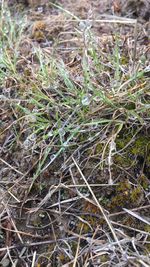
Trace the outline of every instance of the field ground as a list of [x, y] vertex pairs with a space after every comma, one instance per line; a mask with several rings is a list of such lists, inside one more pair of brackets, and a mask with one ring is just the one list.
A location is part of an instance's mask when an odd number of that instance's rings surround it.
[[0, 125], [0, 178], [0, 267], [29, 267], [101, 267], [146, 267], [150, 266], [150, 104], [150, 45], [149, 34], [150, 0], [141, 1], [129, 0], [125, 2], [117, 0], [111, 1], [91, 0], [29, 1], [1, 0], [0, 19], [0, 109], [1, 116]]

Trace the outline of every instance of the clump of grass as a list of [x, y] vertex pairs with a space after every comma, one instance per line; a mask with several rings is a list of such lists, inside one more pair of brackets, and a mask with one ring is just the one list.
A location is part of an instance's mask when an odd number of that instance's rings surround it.
[[[62, 8], [58, 9], [63, 12], [67, 29], [69, 23], [72, 33], [72, 40], [63, 40], [60, 33], [53, 41], [53, 47], [50, 47], [49, 40], [34, 40], [29, 32], [32, 21], [21, 18], [17, 15], [13, 18], [8, 8], [2, 0], [0, 24], [1, 28], [0, 34], [2, 40], [1, 45], [0, 82], [2, 90], [2, 162], [4, 170], [2, 174], [2, 181], [9, 198], [7, 204], [6, 213], [10, 215], [9, 210], [15, 209], [16, 215], [16, 221], [10, 216], [11, 223], [16, 235], [17, 242], [21, 242], [25, 249], [23, 253], [25, 262], [35, 264], [52, 264], [59, 267], [66, 263], [72, 266], [83, 265], [84, 261], [97, 265], [108, 264], [114, 266], [123, 262], [124, 266], [139, 264], [147, 264], [149, 259], [145, 252], [148, 246], [147, 238], [149, 234], [145, 226], [148, 220], [144, 219], [147, 215], [149, 163], [149, 79], [146, 69], [147, 59], [142, 60], [144, 53], [135, 54], [122, 37], [122, 26], [118, 26], [118, 34], [114, 32], [106, 44], [102, 35], [100, 47], [94, 26], [94, 22], [89, 19], [82, 21]], [[143, 214], [135, 217], [142, 221], [139, 228], [137, 220], [132, 228], [124, 219], [117, 218], [115, 213], [121, 215], [126, 213], [125, 208], [136, 209], [136, 213], [142, 210]], [[15, 254], [11, 254], [11, 249], [17, 250], [16, 243], [13, 247], [9, 246], [10, 251], [9, 256], [12, 262], [16, 261]], [[26, 235], [37, 240], [28, 245], [23, 240]], [[75, 52], [71, 46], [67, 49], [64, 44], [75, 42]], [[22, 231], [20, 221], [25, 218], [27, 222]], [[37, 241], [41, 238], [41, 234], [50, 241]], [[137, 237], [137, 233], [144, 235], [144, 240]], [[142, 243], [142, 255], [138, 250]], [[41, 222], [32, 227], [35, 221]], [[62, 52], [66, 50], [66, 59]], [[30, 245], [31, 253], [26, 249]], [[70, 62], [73, 51], [75, 55]], [[136, 215], [131, 211], [130, 216]], [[140, 47], [137, 40], [136, 47]], [[8, 120], [4, 115], [8, 113]], [[124, 249], [127, 253], [124, 258]], [[65, 34], [71, 34], [66, 30]]]

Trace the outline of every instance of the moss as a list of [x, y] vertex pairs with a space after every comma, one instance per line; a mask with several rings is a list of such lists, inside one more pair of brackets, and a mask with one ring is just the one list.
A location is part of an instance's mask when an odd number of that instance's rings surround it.
[[130, 131], [128, 134], [125, 130], [124, 132], [121, 132], [117, 137], [116, 141], [116, 145], [118, 150], [122, 149], [129, 143], [132, 138], [132, 134], [131, 136]]
[[103, 218], [99, 218], [96, 216], [94, 216], [94, 214], [98, 215], [98, 214], [100, 215], [101, 214], [99, 208], [94, 205], [93, 206], [92, 204], [91, 209], [88, 210], [84, 208], [83, 210], [84, 214], [86, 212], [89, 214], [87, 215], [83, 215], [81, 216], [82, 222], [80, 219], [76, 224], [76, 232], [79, 234], [81, 230], [82, 227], [82, 234], [87, 234], [91, 232], [93, 232], [93, 231], [98, 225], [102, 226], [106, 224], [105, 219]]
[[127, 110], [135, 110], [136, 108], [135, 103], [134, 102], [130, 102], [126, 104], [125, 107]]
[[146, 147], [148, 142], [148, 138], [144, 137], [146, 136], [141, 136], [139, 137], [138, 137], [134, 143], [134, 144], [130, 149], [130, 150], [132, 154], [138, 156], [136, 155], [141, 155], [141, 156], [145, 155]]
[[121, 64], [124, 65], [128, 64], [129, 60], [126, 55], [123, 55], [120, 60]]
[[75, 255], [77, 248], [77, 243], [74, 241], [73, 240], [70, 244], [71, 249], [74, 255]]
[[83, 142], [87, 141], [88, 137], [87, 134], [81, 133], [79, 137], [79, 142]]
[[93, 155], [93, 152], [92, 148], [88, 148], [86, 151], [86, 155], [89, 156]]
[[96, 154], [100, 154], [103, 150], [103, 144], [102, 143], [98, 143], [96, 146], [95, 151]]
[[140, 185], [136, 187], [134, 187], [130, 184], [128, 180], [126, 180], [121, 182], [120, 182], [118, 186], [116, 188], [115, 192], [113, 196], [110, 200], [108, 206], [108, 208], [118, 210], [119, 208], [119, 210], [124, 207], [131, 208], [136, 206], [139, 202], [139, 201], [143, 195], [143, 193], [142, 189]]
[[140, 197], [142, 193], [141, 187], [139, 185], [138, 187], [132, 190], [130, 196], [131, 201], [134, 203], [135, 201], [135, 204]]
[[149, 165], [150, 167], [150, 140], [148, 140], [148, 143], [146, 149], [147, 156], [146, 161], [148, 166]]
[[100, 261], [101, 263], [105, 263], [109, 261], [109, 255], [107, 254], [102, 254], [104, 255], [100, 255]]
[[131, 133], [126, 130], [125, 131], [120, 133], [121, 134], [117, 136], [116, 142], [117, 148], [118, 150], [122, 149], [134, 138], [135, 140], [127, 147], [126, 151], [132, 153], [133, 155], [137, 155], [142, 153], [142, 156], [145, 151], [150, 142], [150, 141], [149, 137], [142, 133], [136, 136], [137, 137], [132, 137], [134, 136], [136, 132]]
[[145, 189], [149, 189], [148, 188], [150, 184], [150, 183], [147, 177], [143, 174], [142, 174], [138, 177], [138, 181], [143, 188], [143, 189], [147, 190]]
[[70, 261], [69, 257], [65, 256], [67, 255], [63, 253], [61, 253], [58, 255], [59, 261], [60, 259], [61, 264], [65, 264], [65, 263]]
[[109, 208], [112, 209], [117, 209], [115, 208], [119, 209], [123, 207], [127, 206], [127, 205], [129, 202], [129, 196], [131, 187], [130, 183], [126, 180], [124, 181], [119, 183], [119, 184], [116, 188], [114, 195], [111, 199], [109, 204], [108, 205]]
[[116, 196], [115, 196], [112, 198], [110, 203], [108, 207], [111, 209], [117, 209], [117, 210], [123, 207], [126, 207], [128, 203], [128, 193], [124, 193], [126, 194], [120, 194]]
[[92, 231], [92, 229], [95, 229], [98, 223], [98, 219], [96, 217], [88, 215], [89, 216], [83, 216], [85, 215], [81, 216], [82, 219], [86, 222], [88, 223], [84, 223], [83, 221], [79, 221], [76, 225], [76, 230], [78, 234], [80, 233], [81, 229], [82, 226], [82, 233], [85, 234], [86, 234]]
[[127, 226], [139, 229], [139, 223], [137, 226], [137, 219], [131, 216], [127, 215], [125, 215], [125, 218], [123, 220], [123, 224]]
[[101, 213], [100, 212], [99, 208], [95, 205], [89, 202], [86, 202], [84, 207], [84, 211], [89, 212], [95, 214]]
[[142, 185], [144, 189], [147, 189], [148, 185], [147, 181], [146, 176], [148, 178], [150, 174], [149, 170], [150, 164], [150, 140], [149, 136], [147, 132], [141, 132], [137, 134], [137, 129], [126, 129], [128, 128], [121, 130], [115, 141], [116, 141], [116, 145], [118, 153], [114, 154], [113, 160], [115, 164], [114, 168], [116, 168], [116, 166], [122, 166], [120, 167], [130, 170], [128, 169], [134, 168], [132, 169], [135, 173], [136, 169], [138, 172], [143, 172], [146, 177], [144, 177], [141, 177], [140, 185]]
[[150, 233], [150, 225], [145, 225], [144, 230], [145, 231], [149, 233]]
[[[146, 249], [145, 254], [149, 256], [150, 250], [150, 243], [146, 243], [145, 242], [145, 247]], [[150, 240], [150, 239], [149, 237], [147, 241], [149, 242]]]
[[121, 192], [125, 192], [126, 190], [130, 190], [131, 189], [131, 185], [128, 180], [126, 180], [124, 181], [119, 183], [119, 184], [116, 188], [116, 193]]
[[118, 154], [114, 156], [114, 163], [117, 165], [124, 166], [122, 167], [128, 168], [130, 165], [131, 167], [131, 165], [133, 162], [129, 157], [125, 156], [125, 157], [121, 155], [118, 155]]
[[[78, 222], [76, 226], [77, 228], [76, 227], [77, 233], [80, 233], [81, 227], [84, 227], [82, 229], [82, 233], [85, 234], [89, 233], [91, 230], [92, 229], [88, 226], [89, 225], [85, 223], [83, 224], [84, 223], [80, 221], [79, 224]], [[91, 219], [90, 222], [88, 219], [88, 223], [91, 223]]]

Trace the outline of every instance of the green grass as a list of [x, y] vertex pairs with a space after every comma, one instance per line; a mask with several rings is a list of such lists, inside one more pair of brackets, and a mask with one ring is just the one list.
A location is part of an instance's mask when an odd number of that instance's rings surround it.
[[[101, 50], [97, 41], [96, 33], [89, 27], [82, 29], [80, 25], [77, 35], [80, 41], [77, 45], [76, 53], [80, 59], [78, 63], [74, 57], [75, 65], [68, 65], [54, 43], [53, 53], [49, 53], [42, 45], [31, 38], [30, 29], [32, 21], [28, 21], [25, 14], [13, 16], [6, 4], [2, 1], [0, 21], [0, 85], [2, 89], [2, 110], [6, 112], [8, 119], [3, 119], [1, 123], [2, 132], [2, 138], [6, 139], [3, 163], [7, 164], [7, 153], [13, 155], [20, 153], [19, 159], [12, 158], [9, 163], [15, 170], [23, 173], [22, 177], [15, 177], [12, 183], [11, 178], [6, 188], [19, 202], [24, 203], [37, 198], [31, 208], [27, 206], [27, 211], [32, 212], [44, 198], [45, 202], [41, 208], [47, 213], [45, 195], [49, 197], [48, 192], [52, 189], [52, 193], [49, 206], [58, 203], [58, 209], [54, 211], [55, 217], [48, 223], [52, 226], [54, 221], [59, 226], [58, 222], [65, 213], [66, 219], [71, 213], [78, 222], [75, 235], [83, 237], [88, 241], [87, 234], [92, 234], [90, 229], [94, 229], [93, 238], [96, 233], [96, 219], [99, 226], [104, 225], [107, 236], [102, 237], [107, 245], [113, 245], [114, 252], [110, 252], [121, 260], [124, 248], [124, 243], [119, 241], [127, 237], [128, 233], [124, 233], [122, 228], [117, 227], [111, 217], [112, 212], [124, 212], [124, 205], [128, 204], [130, 209], [137, 208], [144, 202], [138, 203], [136, 197], [143, 198], [147, 205], [147, 198], [148, 160], [143, 155], [149, 151], [149, 139], [148, 135], [150, 110], [149, 93], [149, 78], [146, 71], [147, 60], [144, 56], [144, 51], [137, 54], [137, 59], [132, 58], [133, 52], [122, 39], [121, 30], [107, 41], [107, 47]], [[69, 237], [66, 242], [71, 252], [66, 253], [61, 248], [59, 253], [65, 255], [71, 255], [69, 260], [80, 258], [77, 254], [82, 251], [78, 239], [74, 249]], [[134, 168], [138, 164], [140, 156], [145, 161], [144, 180], [146, 187], [142, 186], [141, 177], [139, 173], [139, 180], [135, 179]], [[133, 256], [135, 263], [144, 262], [142, 266], [148, 266], [145, 258], [148, 241], [142, 251], [143, 258], [136, 262], [135, 250], [128, 248], [126, 253], [127, 257]], [[141, 218], [140, 225], [131, 221], [131, 227], [136, 231], [145, 231], [145, 225]], [[26, 57], [21, 53], [21, 48], [27, 39], [31, 49]], [[130, 220], [124, 216], [120, 224], [130, 227]], [[74, 19], [78, 25], [80, 19], [68, 12], [67, 16]], [[73, 197], [77, 197], [76, 201], [66, 207], [62, 201], [66, 200], [66, 206]], [[52, 232], [57, 240], [57, 230], [54, 224]], [[86, 213], [97, 214], [97, 217], [88, 218]], [[13, 136], [12, 141], [8, 142], [4, 135]], [[141, 141], [142, 134], [145, 134], [146, 142]], [[61, 264], [66, 263], [61, 254], [60, 259]], [[54, 183], [50, 184], [51, 179], [58, 175]], [[117, 207], [117, 200], [121, 201], [121, 207]], [[91, 211], [87, 211], [87, 203], [91, 206]], [[128, 195], [130, 200], [134, 198], [133, 203], [128, 203]], [[116, 192], [121, 184], [123, 190]], [[75, 190], [70, 192], [70, 186], [74, 186]], [[107, 186], [102, 189], [103, 183], [109, 186], [108, 192]], [[44, 188], [46, 193], [41, 193], [40, 188]], [[82, 185], [87, 188], [82, 193]], [[100, 189], [96, 190], [97, 184], [100, 184]], [[58, 8], [62, 12], [66, 12], [63, 8]], [[18, 193], [24, 187], [22, 195]], [[57, 38], [57, 44], [62, 41]], [[71, 209], [76, 209], [76, 215]], [[74, 235], [70, 231], [71, 239]], [[13, 191], [15, 183], [17, 188]], [[137, 142], [141, 147], [137, 148]], [[112, 261], [109, 257], [106, 261]], [[117, 218], [113, 217], [118, 224]], [[48, 171], [48, 182], [46, 177]], [[82, 200], [78, 203], [78, 198]]]
[[[48, 139], [49, 133], [53, 129], [51, 148], [45, 147], [45, 151], [43, 151], [44, 158], [41, 164], [39, 161], [39, 166], [45, 165], [46, 156], [52, 149], [53, 145], [58, 147], [57, 155], [69, 148], [69, 142], [73, 141], [77, 146], [80, 133], [86, 131], [85, 141], [92, 137], [92, 127], [98, 128], [95, 131], [100, 131], [108, 124], [110, 126], [120, 125], [120, 126], [128, 124], [132, 118], [133, 123], [141, 125], [147, 124], [147, 118], [143, 113], [149, 114], [149, 103], [146, 101], [145, 96], [149, 90], [144, 70], [138, 65], [138, 71], [130, 73], [130, 62], [126, 58], [126, 65], [121, 66], [122, 52], [121, 43], [118, 35], [114, 41], [114, 49], [112, 54], [112, 49], [104, 55], [99, 54], [99, 49], [94, 42], [93, 38], [89, 30], [83, 33], [86, 41], [85, 47], [86, 55], [83, 48], [81, 55], [81, 65], [80, 74], [82, 77], [80, 87], [75, 83], [69, 69], [61, 62], [54, 57], [46, 54], [42, 48], [33, 46], [34, 52], [33, 52], [37, 62], [37, 70], [35, 73], [30, 62], [29, 63], [32, 75], [26, 76], [26, 72], [20, 74], [16, 67], [20, 57], [19, 51], [26, 24], [24, 18], [20, 21], [20, 17], [12, 18], [11, 14], [7, 8], [2, 6], [1, 11], [1, 47], [4, 51], [1, 54], [1, 69], [0, 74], [1, 86], [4, 86], [6, 77], [13, 79], [16, 82], [18, 89], [20, 85], [24, 92], [17, 91], [15, 96], [27, 101], [16, 104], [12, 103], [14, 110], [17, 109], [16, 115], [18, 120], [27, 121], [26, 127], [36, 134], [37, 138], [37, 146], [44, 140]], [[108, 82], [105, 89], [99, 82], [97, 77], [103, 73], [110, 73]], [[100, 117], [94, 111], [100, 107], [101, 112]], [[54, 118], [50, 118], [51, 111]], [[64, 140], [64, 135], [69, 136]], [[113, 128], [113, 135], [116, 135]], [[25, 103], [24, 107], [21, 103]], [[62, 137], [62, 129], [64, 132]], [[40, 170], [38, 167], [38, 175]]]

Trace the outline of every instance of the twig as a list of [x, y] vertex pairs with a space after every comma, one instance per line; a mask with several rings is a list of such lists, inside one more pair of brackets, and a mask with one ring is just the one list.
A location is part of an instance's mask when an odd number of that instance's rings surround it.
[[19, 171], [8, 163], [4, 160], [1, 158], [0, 159], [3, 163], [9, 167], [17, 173], [23, 175], [23, 173]]

